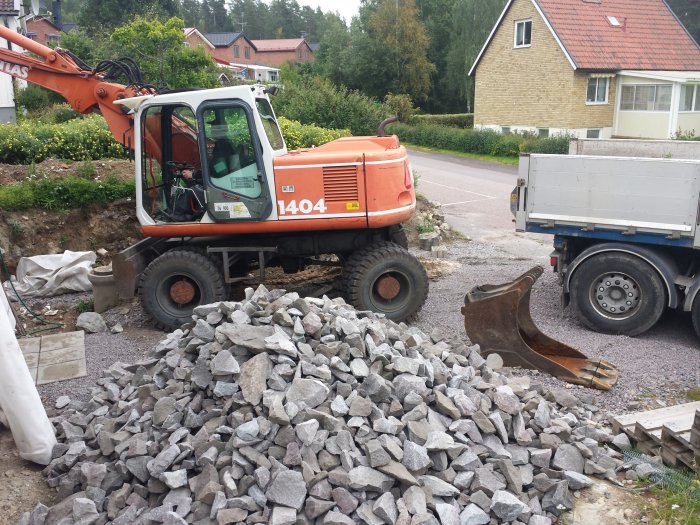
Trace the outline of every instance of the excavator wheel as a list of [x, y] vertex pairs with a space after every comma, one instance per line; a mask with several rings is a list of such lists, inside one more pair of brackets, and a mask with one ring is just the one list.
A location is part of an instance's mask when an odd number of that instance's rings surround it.
[[150, 263], [141, 275], [139, 291], [143, 307], [152, 318], [157, 327], [166, 330], [174, 330], [190, 320], [194, 308], [199, 305], [211, 303], [225, 299], [227, 295], [223, 276], [220, 270], [209, 257], [199, 251], [188, 249], [175, 249], [164, 253]]
[[350, 255], [344, 269], [347, 298], [358, 310], [369, 310], [385, 314], [388, 319], [398, 322], [410, 319], [418, 312], [426, 300], [428, 291], [428, 278], [424, 267], [410, 252], [398, 245], [390, 242], [377, 242]]

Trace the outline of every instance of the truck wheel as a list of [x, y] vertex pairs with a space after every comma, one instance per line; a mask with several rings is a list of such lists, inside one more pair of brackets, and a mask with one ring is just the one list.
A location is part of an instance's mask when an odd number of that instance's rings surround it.
[[350, 256], [345, 267], [345, 283], [348, 299], [358, 310], [369, 310], [385, 314], [387, 318], [397, 322], [409, 319], [416, 314], [426, 300], [428, 291], [428, 276], [422, 264], [407, 250], [393, 243], [387, 242], [378, 242], [356, 252]]
[[157, 327], [166, 330], [173, 330], [190, 321], [193, 309], [198, 305], [212, 303], [226, 298], [226, 289], [221, 271], [207, 255], [187, 249], [174, 249], [163, 254], [151, 262], [143, 272], [140, 281], [140, 297], [144, 308], [151, 317]]
[[700, 339], [700, 293], [694, 299], [691, 311], [691, 315], [693, 327], [696, 334]]
[[577, 317], [586, 326], [596, 331], [609, 334], [635, 336], [643, 333], [649, 329], [657, 322], [664, 310], [666, 299], [662, 280], [654, 268], [637, 257], [621, 253], [604, 253], [589, 258], [580, 265], [572, 276], [570, 288], [572, 306]]

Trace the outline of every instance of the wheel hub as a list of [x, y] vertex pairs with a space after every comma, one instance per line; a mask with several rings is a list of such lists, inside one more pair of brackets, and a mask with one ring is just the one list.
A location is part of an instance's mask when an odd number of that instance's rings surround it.
[[619, 316], [627, 315], [638, 306], [640, 298], [640, 290], [638, 285], [632, 278], [622, 273], [604, 274], [596, 280], [591, 291], [596, 304], [599, 309], [607, 313]]
[[398, 279], [389, 275], [384, 275], [377, 280], [376, 287], [376, 291], [381, 298], [387, 300], [391, 300], [397, 297], [401, 290], [401, 285]]
[[184, 279], [182, 279], [173, 283], [170, 288], [170, 297], [176, 304], [183, 305], [189, 303], [194, 299], [196, 292], [194, 285], [190, 282]]

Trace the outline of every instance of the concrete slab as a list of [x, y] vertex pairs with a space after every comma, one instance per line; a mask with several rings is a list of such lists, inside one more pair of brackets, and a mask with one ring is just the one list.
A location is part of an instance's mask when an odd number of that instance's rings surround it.
[[45, 351], [43, 348], [39, 356], [38, 365], [43, 366], [78, 360], [79, 359], [85, 359], [85, 349], [83, 345], [63, 348], [51, 351]]
[[29, 368], [35, 368], [38, 366], [39, 362], [39, 353], [32, 353], [30, 354], [25, 354], [24, 357], [26, 363]]
[[78, 360], [43, 366], [39, 366], [37, 372], [37, 379], [36, 384], [39, 385], [71, 379], [86, 376], [87, 374], [85, 359], [78, 359]]
[[31, 337], [29, 338], [24, 338], [18, 339], [18, 341], [20, 348], [25, 355], [30, 354], [39, 354], [40, 350], [41, 337]]
[[80, 346], [84, 346], [84, 331], [78, 331], [76, 332], [63, 333], [47, 335], [41, 337], [41, 351], [44, 352], [62, 349], [64, 348]]

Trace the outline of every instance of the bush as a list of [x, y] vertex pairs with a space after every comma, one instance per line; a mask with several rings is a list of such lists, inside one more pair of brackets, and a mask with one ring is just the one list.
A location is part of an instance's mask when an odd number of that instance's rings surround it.
[[319, 146], [326, 143], [341, 137], [350, 136], [350, 130], [344, 129], [328, 129], [310, 125], [303, 125], [299, 122], [290, 120], [284, 117], [280, 117], [279, 122], [284, 139], [289, 150]]
[[443, 114], [435, 115], [431, 114], [425, 115], [414, 115], [410, 121], [410, 124], [415, 125], [434, 125], [458, 128], [473, 128], [473, 123], [474, 117], [473, 113], [466, 113], [464, 114]]
[[344, 87], [336, 87], [329, 80], [318, 77], [304, 77], [284, 68], [284, 89], [274, 98], [273, 103], [277, 113], [289, 119], [298, 121], [303, 124], [319, 126], [331, 129], [349, 129], [353, 135], [376, 135], [379, 124], [392, 113], [386, 106], [356, 91], [351, 91]]
[[133, 181], [120, 181], [113, 176], [104, 181], [94, 180], [87, 180], [77, 177], [67, 177], [63, 179], [50, 179], [44, 176], [30, 179], [10, 185], [0, 186], [0, 209], [9, 211], [36, 208], [40, 208], [48, 210], [63, 210], [80, 208], [95, 204], [106, 204], [120, 198], [133, 197], [135, 193], [135, 185]]
[[26, 88], [18, 90], [16, 96], [16, 102], [18, 106], [22, 106], [29, 112], [34, 112], [40, 110], [49, 106], [49, 100], [48, 91], [36, 85], [30, 84]]
[[124, 157], [122, 146], [114, 139], [103, 118], [99, 116], [90, 116], [85, 118], [75, 119], [58, 124], [50, 124], [39, 122], [25, 122], [18, 125], [8, 124], [0, 125], [0, 162], [12, 164], [25, 164], [38, 163], [50, 157], [77, 161]]
[[570, 137], [564, 136], [541, 138], [531, 134], [509, 134], [505, 135], [491, 130], [458, 129], [449, 127], [428, 125], [413, 126], [402, 124], [391, 124], [389, 131], [397, 135], [401, 141], [422, 146], [459, 152], [480, 154], [505, 157], [516, 157], [521, 153], [540, 153], [567, 154]]

